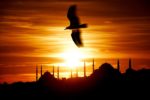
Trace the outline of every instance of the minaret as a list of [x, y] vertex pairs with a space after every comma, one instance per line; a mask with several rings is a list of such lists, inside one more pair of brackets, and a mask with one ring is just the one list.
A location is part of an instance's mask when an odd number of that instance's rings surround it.
[[86, 64], [84, 60], [84, 77], [86, 77]]
[[57, 77], [59, 81], [59, 65], [57, 68]]
[[71, 79], [72, 77], [72, 70], [71, 68], [71, 74], [70, 72], [71, 75]]
[[117, 63], [117, 70], [120, 71], [120, 63], [118, 58]]
[[92, 68], [94, 74], [94, 69], [95, 71], [94, 66], [94, 58], [93, 61]]
[[38, 81], [38, 66], [36, 64], [36, 81]]
[[76, 67], [76, 77], [78, 77], [78, 67]]
[[132, 65], [131, 58], [129, 60], [129, 69], [132, 69]]
[[41, 78], [42, 76], [42, 64], [41, 66]]
[[55, 75], [54, 72], [55, 74], [54, 64], [53, 66], [53, 76]]

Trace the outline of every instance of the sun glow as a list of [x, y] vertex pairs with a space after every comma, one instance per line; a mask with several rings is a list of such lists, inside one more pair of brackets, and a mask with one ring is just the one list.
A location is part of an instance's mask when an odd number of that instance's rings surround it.
[[82, 65], [82, 61], [81, 60], [85, 58], [85, 54], [83, 53], [81, 49], [77, 48], [79, 49], [70, 49], [61, 54], [61, 56], [65, 61], [66, 67], [68, 67], [72, 69], [73, 69]]

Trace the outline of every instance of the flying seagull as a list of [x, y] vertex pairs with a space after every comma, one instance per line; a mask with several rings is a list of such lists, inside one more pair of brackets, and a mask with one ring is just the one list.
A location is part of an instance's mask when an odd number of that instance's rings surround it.
[[69, 26], [64, 29], [68, 29], [72, 30], [72, 34], [71, 35], [72, 39], [74, 42], [78, 47], [82, 47], [83, 45], [82, 40], [80, 36], [81, 32], [80, 33], [80, 28], [86, 28], [87, 26], [87, 24], [80, 24], [79, 18], [78, 17], [76, 13], [76, 7], [77, 9], [76, 5], [71, 5], [73, 6], [70, 6], [68, 11], [67, 16], [70, 22], [70, 26]]

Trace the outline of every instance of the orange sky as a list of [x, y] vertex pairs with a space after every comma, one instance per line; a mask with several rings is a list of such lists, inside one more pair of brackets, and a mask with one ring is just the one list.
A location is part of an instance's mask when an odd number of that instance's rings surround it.
[[[95, 59], [104, 58], [145, 58], [149, 59], [150, 57], [150, 12], [149, 14], [150, 8], [149, 4], [147, 0], [107, 0], [103, 1], [97, 0], [36, 0], [7, 0], [3, 1], [0, 1], [0, 39], [0, 67], [5, 69], [9, 68], [13, 68], [13, 66], [31, 66], [37, 64], [53, 64], [63, 62], [63, 58], [62, 60], [59, 55], [63, 54], [69, 50], [74, 50], [78, 49], [73, 42], [71, 38], [71, 32], [63, 29], [70, 24], [66, 16], [68, 8], [71, 4], [77, 4], [78, 14], [82, 23], [88, 23], [88, 29], [83, 29], [81, 34], [84, 44], [84, 48], [80, 49], [80, 52], [84, 53], [85, 58], [97, 58]], [[5, 71], [0, 71], [0, 74], [7, 72]], [[49, 57], [49, 60], [45, 60], [45, 57]]]

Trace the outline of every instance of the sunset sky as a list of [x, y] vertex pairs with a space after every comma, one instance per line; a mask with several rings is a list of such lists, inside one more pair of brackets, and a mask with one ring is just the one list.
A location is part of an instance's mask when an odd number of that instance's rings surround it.
[[[0, 2], [0, 69], [0, 82], [7, 81], [6, 75], [23, 74], [30, 74], [34, 72], [36, 64], [43, 64], [51, 66], [52, 65], [58, 65], [68, 59], [74, 58], [78, 58], [83, 59], [88, 58], [92, 59], [93, 58], [97, 59], [104, 58], [123, 59], [128, 58], [139, 59], [150, 59], [150, 7], [149, 0], [2, 0]], [[66, 16], [68, 8], [73, 4], [77, 4], [77, 13], [80, 19], [81, 23], [88, 23], [88, 28], [82, 30], [82, 34], [81, 35], [83, 40], [84, 46], [83, 48], [78, 48], [73, 42], [71, 38], [71, 30], [64, 30], [67, 25], [68, 27], [69, 22]], [[143, 66], [149, 66], [149, 60], [146, 61]], [[77, 55], [81, 56], [73, 57]]]

